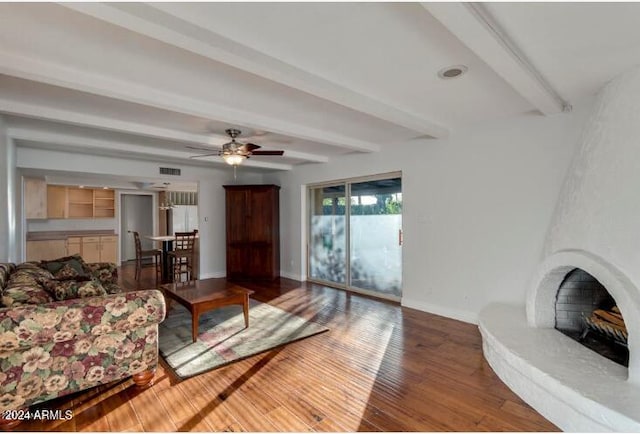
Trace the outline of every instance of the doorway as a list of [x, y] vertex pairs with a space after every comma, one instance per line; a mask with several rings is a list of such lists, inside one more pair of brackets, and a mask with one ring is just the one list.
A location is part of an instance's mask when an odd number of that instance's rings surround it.
[[308, 186], [309, 209], [308, 260], [309, 280], [387, 299], [399, 301], [402, 294], [402, 183], [400, 172]]
[[154, 248], [153, 241], [144, 238], [145, 235], [153, 235], [154, 230], [153, 219], [153, 199], [152, 194], [121, 194], [121, 261], [135, 260], [136, 256], [134, 238], [128, 231], [136, 231], [140, 234], [142, 249], [146, 250]]

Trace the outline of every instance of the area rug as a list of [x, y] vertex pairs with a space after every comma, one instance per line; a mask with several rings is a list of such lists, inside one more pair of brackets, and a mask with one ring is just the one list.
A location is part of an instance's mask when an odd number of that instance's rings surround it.
[[192, 343], [191, 324], [191, 314], [186, 308], [174, 302], [166, 318], [159, 326], [159, 350], [162, 357], [181, 380], [281, 346], [328, 330], [326, 327], [306, 320], [283, 310], [254, 300], [250, 300], [249, 319], [249, 328], [245, 328], [242, 306], [228, 306], [202, 314], [199, 319], [199, 334], [196, 342]]

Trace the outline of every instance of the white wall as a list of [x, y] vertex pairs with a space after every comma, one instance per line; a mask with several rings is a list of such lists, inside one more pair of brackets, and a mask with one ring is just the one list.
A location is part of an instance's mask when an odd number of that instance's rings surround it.
[[27, 220], [26, 232], [53, 231], [80, 230], [112, 230], [119, 234], [119, 228], [117, 223], [117, 219], [113, 218], [87, 219], [75, 219], [53, 219], [37, 220], [31, 219]]
[[[171, 167], [181, 168], [182, 176], [163, 177], [170, 181], [178, 181], [199, 182], [199, 208], [200, 264], [201, 277], [220, 277], [226, 275], [225, 236], [225, 205], [223, 184], [261, 182], [261, 177], [245, 167], [238, 170], [238, 180], [233, 180], [233, 172], [227, 165], [217, 168], [186, 166], [170, 163]], [[89, 173], [93, 173], [98, 177], [102, 175], [114, 175], [129, 178], [133, 176], [156, 179], [161, 178], [158, 168], [168, 164], [102, 156], [88, 156], [56, 151], [27, 148], [17, 148], [17, 167], [24, 168]], [[37, 227], [32, 222], [30, 228]]]
[[531, 114], [491, 124], [478, 125], [455, 133], [447, 140], [416, 141], [377, 153], [352, 155], [321, 165], [306, 165], [289, 172], [280, 172], [265, 177], [265, 181], [281, 185], [281, 259], [283, 276], [304, 276], [304, 253], [301, 248], [301, 223], [305, 218], [301, 205], [301, 185], [324, 181], [400, 170], [403, 174], [404, 225], [403, 278], [403, 305], [475, 323], [478, 312], [488, 303], [498, 301], [524, 305], [527, 282], [539, 261], [546, 232], [566, 170], [576, 147], [587, 109], [572, 113], [548, 117]]

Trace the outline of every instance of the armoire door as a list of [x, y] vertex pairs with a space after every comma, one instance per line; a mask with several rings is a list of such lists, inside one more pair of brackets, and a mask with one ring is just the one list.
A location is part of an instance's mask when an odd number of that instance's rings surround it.
[[271, 185], [245, 185], [243, 186], [225, 186], [226, 191], [227, 253], [227, 277], [231, 279], [244, 280], [270, 280], [279, 276], [279, 208], [278, 192], [279, 186]]

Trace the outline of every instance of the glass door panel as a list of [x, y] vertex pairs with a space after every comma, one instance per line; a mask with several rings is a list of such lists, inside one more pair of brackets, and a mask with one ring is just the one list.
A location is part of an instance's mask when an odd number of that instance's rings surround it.
[[350, 262], [349, 268], [350, 274], [349, 286], [374, 292], [386, 297], [397, 298], [401, 297], [402, 279], [402, 203], [401, 178], [372, 180], [363, 182], [355, 182], [350, 184], [349, 252]]
[[347, 280], [346, 249], [346, 185], [340, 185], [311, 188], [309, 196], [310, 204], [309, 277], [316, 280], [331, 282], [341, 286], [345, 285]]

